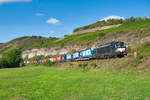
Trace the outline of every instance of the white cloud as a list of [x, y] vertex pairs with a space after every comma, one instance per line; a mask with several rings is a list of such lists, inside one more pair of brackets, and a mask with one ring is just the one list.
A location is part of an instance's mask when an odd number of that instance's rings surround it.
[[32, 2], [32, 0], [0, 0], [0, 4], [6, 3], [17, 2]]
[[34, 15], [39, 16], [45, 16], [45, 14], [41, 13], [37, 13]]
[[47, 20], [47, 23], [50, 24], [60, 24], [60, 21], [59, 20], [54, 18], [51, 18]]
[[53, 30], [52, 30], [48, 33], [53, 34], [56, 32]]
[[150, 16], [149, 16], [145, 18], [150, 18]]
[[126, 19], [124, 17], [120, 16], [109, 16], [102, 19], [103, 20], [107, 21], [109, 19]]

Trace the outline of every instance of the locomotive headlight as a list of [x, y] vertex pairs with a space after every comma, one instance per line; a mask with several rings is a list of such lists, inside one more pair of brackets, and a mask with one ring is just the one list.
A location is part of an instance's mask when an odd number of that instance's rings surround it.
[[125, 52], [125, 48], [117, 48], [116, 51], [118, 53], [124, 53]]

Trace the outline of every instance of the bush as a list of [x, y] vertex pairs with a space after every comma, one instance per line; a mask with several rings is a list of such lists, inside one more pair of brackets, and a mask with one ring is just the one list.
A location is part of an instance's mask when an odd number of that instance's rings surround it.
[[64, 43], [61, 43], [60, 46], [62, 49], [64, 47]]
[[127, 53], [131, 53], [131, 47], [127, 47]]
[[96, 63], [92, 63], [91, 66], [93, 66], [95, 69], [97, 66], [97, 64]]
[[82, 68], [84, 68], [88, 66], [88, 63], [79, 63], [79, 65], [78, 66]]
[[69, 66], [73, 67], [71, 66], [75, 65], [73, 63], [69, 63]]
[[80, 63], [79, 62], [78, 67], [82, 67], [82, 63]]
[[55, 62], [48, 61], [42, 64], [45, 66], [52, 67], [54, 65], [58, 63]]
[[138, 50], [138, 55], [140, 59], [144, 58], [145, 57], [150, 56], [150, 42], [145, 42], [145, 43], [137, 48]]
[[88, 63], [83, 63], [82, 67], [83, 65], [83, 69], [84, 68], [88, 66]]
[[6, 66], [6, 61], [1, 58], [0, 59], [0, 68], [4, 68], [5, 64]]
[[[131, 64], [135, 67], [137, 67], [141, 62], [142, 64], [142, 59], [146, 58], [146, 57], [150, 56], [150, 42], [146, 42], [141, 45], [137, 47], [136, 46], [137, 52], [137, 56], [133, 64]], [[134, 51], [135, 51], [135, 50], [134, 49]]]
[[21, 62], [22, 62], [21, 53], [21, 51], [17, 49], [13, 49], [3, 54], [2, 58], [0, 60], [0, 67], [3, 68], [8, 68], [19, 67]]
[[132, 65], [133, 67], [137, 67], [140, 63], [142, 63], [140, 59], [138, 58], [137, 57]]

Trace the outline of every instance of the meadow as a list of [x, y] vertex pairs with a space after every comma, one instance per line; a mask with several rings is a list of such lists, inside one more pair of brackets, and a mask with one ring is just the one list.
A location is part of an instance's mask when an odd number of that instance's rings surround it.
[[36, 66], [30, 66], [22, 68], [4, 69], [0, 69], [0, 100], [149, 100], [150, 98], [150, 74], [148, 73], [138, 72], [130, 73], [132, 72], [112, 71], [90, 71], [82, 69], [68, 69], [52, 67]]

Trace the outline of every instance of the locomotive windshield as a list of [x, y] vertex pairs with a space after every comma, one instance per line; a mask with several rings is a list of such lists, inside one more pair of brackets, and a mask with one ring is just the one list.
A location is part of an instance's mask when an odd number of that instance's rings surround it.
[[116, 42], [115, 47], [118, 48], [125, 48], [126, 47], [124, 42]]

